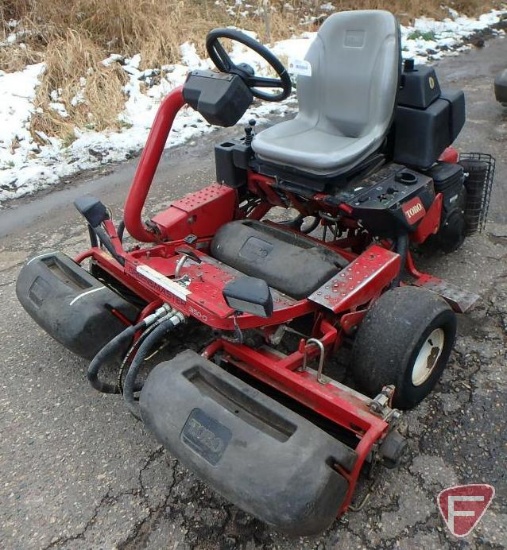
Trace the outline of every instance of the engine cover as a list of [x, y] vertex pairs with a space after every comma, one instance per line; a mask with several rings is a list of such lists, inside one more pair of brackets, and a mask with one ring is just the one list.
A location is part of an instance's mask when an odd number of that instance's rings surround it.
[[444, 252], [449, 253], [459, 248], [465, 239], [467, 228], [465, 213], [467, 198], [467, 194], [464, 184], [464, 175], [462, 165], [443, 162], [437, 162], [430, 170], [426, 172], [434, 180], [435, 192], [443, 194], [443, 206], [441, 218], [440, 227], [436, 235], [432, 236], [428, 239], [429, 246], [435, 246]]

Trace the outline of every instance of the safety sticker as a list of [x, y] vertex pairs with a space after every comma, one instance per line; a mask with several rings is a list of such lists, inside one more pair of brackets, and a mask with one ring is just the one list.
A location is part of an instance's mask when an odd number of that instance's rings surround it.
[[288, 72], [294, 74], [303, 76], [307, 76], [312, 77], [312, 68], [310, 62], [305, 60], [295, 59], [289, 59], [289, 67]]
[[184, 301], [186, 301], [188, 296], [191, 292], [177, 283], [169, 279], [152, 268], [146, 265], [137, 266], [136, 270], [139, 274]]

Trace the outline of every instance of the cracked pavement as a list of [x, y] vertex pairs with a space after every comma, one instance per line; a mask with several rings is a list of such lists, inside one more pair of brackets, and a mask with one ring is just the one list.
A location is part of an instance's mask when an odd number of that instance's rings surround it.
[[[449, 366], [433, 394], [416, 409], [404, 415], [409, 452], [398, 470], [379, 470], [374, 489], [360, 512], [349, 512], [319, 537], [290, 540], [228, 503], [180, 465], [131, 417], [120, 398], [96, 393], [86, 381], [87, 362], [71, 354], [45, 334], [20, 307], [15, 296], [15, 279], [26, 256], [57, 248], [72, 256], [83, 248], [87, 239], [83, 222], [69, 204], [77, 194], [95, 193], [118, 214], [136, 163], [118, 166], [105, 178], [99, 173], [76, 180], [70, 188], [11, 205], [0, 213], [0, 229], [5, 233], [0, 244], [0, 295], [3, 303], [0, 330], [2, 345], [1, 377], [0, 502], [0, 547], [6, 550], [108, 548], [120, 549], [291, 549], [304, 548], [327, 549], [499, 549], [507, 547], [507, 485], [506, 474], [507, 414], [506, 334], [507, 328], [507, 148], [507, 112], [494, 102], [492, 84], [494, 75], [504, 67], [507, 41], [499, 39], [486, 42], [486, 47], [439, 63], [439, 76], [443, 86], [463, 87], [467, 95], [468, 123], [460, 139], [462, 150], [491, 152], [497, 159], [497, 178], [491, 206], [491, 221], [483, 234], [470, 237], [457, 253], [428, 260], [425, 269], [461, 287], [481, 294], [481, 300], [471, 313], [459, 317], [459, 336]], [[212, 169], [209, 153], [217, 133], [175, 151], [165, 158], [150, 203], [160, 209], [176, 197], [210, 182]], [[495, 487], [497, 496], [474, 532], [462, 541], [450, 536], [436, 508], [437, 492], [456, 483], [487, 482]], [[356, 493], [356, 504], [366, 495], [372, 482], [363, 477]], [[204, 334], [198, 330], [190, 336], [191, 345], [198, 348]], [[184, 343], [175, 340], [174, 352], [181, 350]]]

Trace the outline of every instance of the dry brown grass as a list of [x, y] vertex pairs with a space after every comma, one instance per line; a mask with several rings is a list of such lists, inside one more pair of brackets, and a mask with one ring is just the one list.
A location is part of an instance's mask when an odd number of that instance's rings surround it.
[[[33, 135], [40, 140], [40, 132], [53, 136], [60, 136], [70, 143], [73, 125], [101, 130], [118, 126], [118, 114], [122, 110], [125, 99], [121, 88], [125, 81], [126, 74], [117, 66], [106, 68], [100, 62], [113, 52], [129, 56], [140, 52], [142, 61], [141, 68], [155, 67], [179, 61], [179, 44], [189, 40], [195, 41], [203, 53], [203, 39], [211, 26], [229, 23], [223, 11], [218, 9], [213, 2], [193, 2], [153, 0], [0, 0], [0, 20], [3, 24], [4, 37], [13, 30], [6, 25], [11, 18], [21, 21], [16, 30], [22, 29], [24, 33], [18, 45], [0, 49], [0, 69], [7, 71], [19, 70], [25, 62], [36, 62], [44, 59], [47, 67], [35, 99], [37, 110], [32, 120]], [[60, 99], [70, 116], [65, 119], [50, 107], [51, 91], [61, 89]], [[72, 106], [72, 100], [82, 91], [87, 102]], [[83, 91], [79, 80], [86, 76], [86, 85]]]
[[44, 58], [44, 52], [42, 51], [29, 48], [24, 45], [15, 45], [7, 47], [0, 47], [0, 68], [7, 72], [12, 72], [19, 71], [25, 68], [27, 65], [41, 62]]
[[[45, 60], [47, 68], [37, 95], [37, 104], [43, 110], [34, 116], [33, 127], [50, 135], [67, 135], [71, 130], [70, 121], [61, 117], [48, 107], [51, 91], [62, 88], [61, 97], [74, 124], [101, 129], [117, 125], [117, 115], [125, 101], [121, 89], [123, 78], [120, 69], [102, 67], [100, 61], [113, 52], [128, 56], [141, 53], [141, 68], [153, 68], [180, 61], [179, 45], [189, 40], [196, 45], [199, 55], [204, 53], [204, 39], [209, 29], [220, 26], [235, 25], [257, 32], [261, 40], [269, 42], [289, 37], [304, 30], [314, 30], [314, 25], [301, 22], [313, 15], [320, 15], [322, 0], [250, 0], [250, 4], [257, 8], [257, 15], [252, 8], [247, 18], [242, 16], [244, 6], [237, 6], [230, 15], [223, 5], [218, 6], [212, 0], [0, 0], [0, 40], [13, 31], [7, 24], [12, 18], [20, 22], [15, 30], [24, 32], [15, 45], [0, 48], [0, 69], [7, 71], [20, 70], [25, 64]], [[339, 0], [331, 2], [337, 10], [388, 8], [405, 23], [420, 15], [440, 17], [446, 14], [441, 7], [441, 0]], [[447, 5], [466, 15], [476, 15], [503, 3], [496, 0], [452, 0]], [[71, 101], [81, 89], [80, 80], [84, 75], [87, 79], [84, 94], [88, 104], [72, 106]]]
[[[238, 24], [265, 36], [268, 25], [272, 40], [286, 38], [295, 32], [307, 29], [307, 25], [301, 24], [302, 17], [321, 14], [320, 6], [324, 0], [250, 0], [250, 4], [257, 8], [259, 12], [256, 16], [251, 8], [249, 18], [241, 17], [244, 6], [237, 6], [230, 16], [223, 6], [217, 6], [213, 0], [0, 0], [0, 18], [4, 35], [7, 30], [5, 23], [10, 19], [21, 20], [23, 28], [30, 34], [22, 40], [33, 50], [45, 49], [52, 41], [64, 38], [70, 30], [91, 41], [102, 50], [104, 57], [113, 52], [129, 55], [141, 52], [144, 68], [176, 62], [179, 58], [179, 45], [186, 41], [192, 41], [202, 50], [205, 35], [212, 27]], [[334, 0], [333, 4], [337, 11], [349, 9], [387, 9], [407, 20], [421, 15], [438, 16], [447, 15], [441, 6], [441, 0]], [[496, 0], [451, 0], [448, 5], [467, 15], [476, 15], [503, 3]]]
[[[92, 128], [98, 130], [117, 127], [118, 123], [117, 115], [122, 110], [124, 103], [122, 88], [126, 81], [126, 75], [118, 66], [105, 67], [102, 63], [103, 53], [92, 40], [85, 38], [75, 31], [68, 30], [66, 36], [50, 41], [45, 54], [46, 69], [37, 92], [35, 106], [39, 109], [32, 121], [32, 129], [36, 136], [40, 130], [48, 135], [57, 135], [69, 139], [73, 131], [73, 126]], [[48, 106], [51, 100], [51, 93], [56, 90], [60, 91], [58, 99], [66, 107], [69, 117], [63, 117]], [[80, 96], [85, 101], [80, 101]]]
[[170, 63], [179, 59], [179, 45], [189, 39], [201, 45], [208, 30], [215, 25], [230, 24], [230, 19], [223, 10], [218, 8], [213, 1], [135, 0], [21, 0], [0, 0], [0, 18], [4, 23], [11, 18], [20, 20], [24, 29], [31, 34], [25, 38], [27, 44], [34, 49], [47, 47], [52, 41], [64, 38], [69, 30], [77, 33], [82, 37], [90, 40], [107, 55], [112, 52], [130, 55], [137, 53], [143, 54], [143, 66], [148, 67]]

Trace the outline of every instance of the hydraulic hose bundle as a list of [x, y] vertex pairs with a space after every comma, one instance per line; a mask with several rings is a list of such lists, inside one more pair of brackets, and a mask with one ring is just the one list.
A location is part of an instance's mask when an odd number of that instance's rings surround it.
[[136, 383], [136, 379], [143, 361], [156, 343], [166, 334], [171, 331], [177, 326], [185, 320], [184, 316], [179, 312], [174, 310], [162, 318], [160, 323], [146, 338], [139, 347], [131, 364], [126, 377], [123, 389], [123, 394], [125, 402], [130, 411], [136, 418], [140, 419], [139, 405], [133, 393], [140, 390]]
[[100, 369], [111, 359], [119, 353], [134, 336], [139, 331], [145, 331], [130, 349], [127, 356], [137, 349], [134, 359], [129, 369], [125, 383], [125, 389], [129, 391], [131, 395], [125, 398], [130, 410], [136, 416], [137, 409], [131, 405], [136, 404], [133, 393], [140, 390], [142, 386], [135, 386], [135, 379], [142, 363], [155, 343], [168, 332], [185, 320], [184, 316], [179, 312], [168, 306], [163, 306], [135, 325], [129, 326], [109, 342], [95, 355], [88, 368], [87, 377], [93, 388], [103, 393], [116, 394], [122, 393], [121, 380], [116, 384], [111, 384], [100, 380], [99, 375]]

